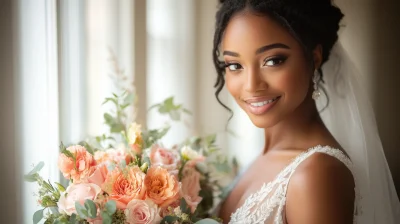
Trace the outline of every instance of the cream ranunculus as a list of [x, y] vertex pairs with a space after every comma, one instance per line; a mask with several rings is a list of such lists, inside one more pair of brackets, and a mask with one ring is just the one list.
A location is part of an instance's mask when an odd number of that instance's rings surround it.
[[136, 123], [133, 123], [129, 126], [127, 136], [128, 143], [130, 146], [133, 152], [137, 154], [141, 153], [143, 141], [141, 129], [141, 125], [140, 125]]
[[188, 160], [196, 160], [204, 157], [199, 153], [188, 146], [184, 146], [181, 150], [182, 157]]

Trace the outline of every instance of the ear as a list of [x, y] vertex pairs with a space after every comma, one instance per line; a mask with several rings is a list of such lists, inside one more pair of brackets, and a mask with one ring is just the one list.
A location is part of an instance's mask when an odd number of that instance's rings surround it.
[[316, 70], [320, 68], [322, 63], [322, 56], [323, 50], [321, 45], [319, 44], [314, 48], [313, 52], [314, 68], [314, 70]]

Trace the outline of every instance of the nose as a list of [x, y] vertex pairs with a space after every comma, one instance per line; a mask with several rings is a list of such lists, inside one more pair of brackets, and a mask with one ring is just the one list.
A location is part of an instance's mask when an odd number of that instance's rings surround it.
[[245, 87], [245, 91], [250, 92], [256, 92], [264, 90], [268, 88], [267, 82], [264, 79], [259, 69], [255, 68], [250, 68], [247, 73], [246, 76]]

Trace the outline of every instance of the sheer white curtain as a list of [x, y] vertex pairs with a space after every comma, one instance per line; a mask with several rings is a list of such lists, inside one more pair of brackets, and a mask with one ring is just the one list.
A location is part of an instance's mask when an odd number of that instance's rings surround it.
[[[16, 66], [16, 90], [17, 94], [16, 105], [16, 129], [18, 134], [17, 141], [17, 147], [19, 150], [20, 165], [23, 173], [27, 173], [32, 168], [30, 164], [44, 161], [46, 165], [41, 174], [46, 178], [54, 180], [59, 180], [59, 173], [57, 169], [57, 161], [59, 140], [59, 126], [58, 81], [57, 27], [56, 0], [38, 1], [19, 0], [17, 4], [16, 13], [17, 20], [16, 35], [16, 57], [17, 61]], [[24, 183], [22, 189], [22, 196], [20, 204], [23, 213], [22, 223], [31, 223], [32, 214], [38, 209], [34, 206], [38, 204], [32, 194], [35, 190], [34, 184]]]
[[129, 81], [133, 80], [133, 1], [127, 0], [112, 1], [106, 0], [85, 0], [86, 29], [85, 31], [87, 35], [85, 40], [86, 44], [86, 71], [85, 75], [87, 100], [86, 104], [87, 128], [87, 134], [93, 136], [103, 133], [108, 130], [103, 123], [103, 112], [110, 110], [109, 105], [101, 105], [106, 97], [110, 97], [112, 93], [116, 91], [112, 77], [115, 71], [113, 67], [112, 56], [114, 55]]
[[[109, 109], [101, 105], [105, 97], [115, 91], [111, 75], [113, 71], [113, 64], [110, 59], [113, 52], [129, 80], [133, 80], [133, 51], [132, 47], [133, 37], [133, 2], [128, 0], [113, 1], [47, 0], [34, 1], [30, 0], [19, 0], [14, 3], [16, 20], [15, 29], [15, 46], [16, 61], [15, 66], [16, 112], [16, 124], [18, 156], [21, 160], [17, 163], [22, 167], [16, 167], [21, 175], [28, 172], [32, 168], [31, 164], [45, 161], [45, 168], [40, 172], [43, 177], [52, 181], [61, 181], [57, 166], [58, 148], [61, 140], [66, 144], [76, 143], [89, 135], [97, 135], [104, 132], [102, 112]], [[38, 209], [36, 198], [33, 194], [36, 190], [35, 184], [25, 183], [22, 186], [19, 205], [23, 211], [18, 223], [31, 223], [33, 213]]]
[[[196, 116], [196, 104], [195, 100], [196, 84], [196, 79], [194, 67], [196, 62], [195, 51], [195, 13], [194, 0], [149, 0], [147, 3], [147, 39], [148, 43], [147, 68], [147, 102], [149, 106], [161, 102], [168, 97], [174, 96], [176, 103], [181, 103], [188, 109], [194, 113], [192, 117], [186, 117], [187, 126], [182, 123], [174, 124], [170, 132], [165, 138], [164, 144], [167, 146], [181, 142], [190, 135], [194, 133], [195, 128], [194, 116]], [[167, 120], [167, 118], [159, 115], [155, 110], [148, 114], [147, 123], [150, 128], [160, 128]]]

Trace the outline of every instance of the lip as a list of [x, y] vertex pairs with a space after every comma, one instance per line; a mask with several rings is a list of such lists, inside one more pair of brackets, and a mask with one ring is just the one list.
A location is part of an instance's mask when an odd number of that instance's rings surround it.
[[252, 98], [245, 101], [246, 103], [247, 108], [249, 112], [255, 115], [261, 115], [266, 113], [273, 108], [274, 105], [280, 100], [281, 96], [278, 96], [278, 97], [274, 102], [258, 107], [253, 106], [249, 103], [253, 103], [266, 101], [277, 97], [270, 98], [272, 97], [255, 98]]

